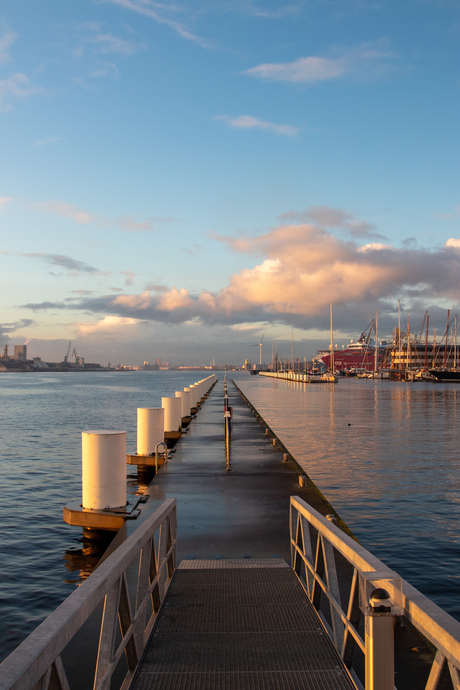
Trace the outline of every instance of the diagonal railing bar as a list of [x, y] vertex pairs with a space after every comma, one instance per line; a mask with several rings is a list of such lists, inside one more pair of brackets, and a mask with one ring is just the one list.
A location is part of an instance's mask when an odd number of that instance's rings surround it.
[[129, 670], [134, 671], [138, 663], [140, 655], [136, 648], [134, 632], [135, 628], [133, 622], [133, 617], [129, 595], [126, 571], [121, 576], [120, 598], [119, 607], [119, 621], [122, 637], [127, 639], [125, 650], [126, 658]]
[[[146, 631], [152, 629], [160, 605], [167, 590], [176, 560], [177, 523], [176, 514], [176, 500], [172, 498], [167, 500], [131, 534], [129, 538], [95, 570], [93, 574], [58, 607], [0, 666], [0, 690], [22, 690], [26, 688], [69, 690], [65, 669], [61, 661], [62, 652], [95, 610], [105, 601], [103, 621], [99, 641], [98, 661], [96, 665], [94, 690], [100, 690], [111, 687], [111, 676], [122, 656], [126, 653], [128, 668], [125, 679], [129, 680], [144, 646], [138, 647], [137, 627], [143, 628], [145, 608], [150, 604], [151, 614], [145, 627]], [[154, 551], [154, 534], [163, 529], [167, 541], [163, 546], [161, 534], [159, 540], [160, 546], [158, 556], [146, 556], [148, 567], [139, 567], [138, 578], [148, 576], [148, 585], [137, 583], [138, 591], [145, 593], [137, 598], [134, 612], [131, 607], [128, 589], [127, 570], [144, 549], [149, 549], [148, 544], [152, 544], [150, 551]], [[122, 633], [122, 640], [116, 645], [117, 617]], [[166, 532], [163, 527], [166, 521], [168, 526]], [[144, 634], [142, 642], [147, 641]], [[125, 681], [121, 687], [126, 687]]]
[[325, 578], [328, 591], [337, 602], [338, 608], [334, 606], [331, 600], [329, 600], [330, 606], [330, 611], [335, 647], [340, 650], [343, 644], [344, 631], [340, 612], [342, 611], [340, 594], [334, 552], [332, 545], [321, 535], [320, 539], [324, 562]]
[[446, 662], [446, 657], [438, 650], [437, 650], [434, 661], [432, 665], [426, 686], [426, 690], [435, 690], [438, 686], [441, 676], [444, 667]]
[[119, 579], [105, 596], [100, 635], [95, 677], [95, 686], [97, 687], [106, 673], [110, 665], [114, 655], [116, 628], [117, 630], [120, 595], [120, 581]]
[[347, 667], [350, 668], [352, 664], [354, 652], [356, 647], [356, 640], [353, 631], [357, 631], [361, 618], [361, 611], [359, 605], [359, 583], [358, 570], [354, 567], [348, 602], [348, 607], [346, 617], [350, 624], [345, 626], [343, 642], [341, 654], [342, 659]]
[[[366, 598], [374, 587], [384, 587], [388, 592], [393, 611], [398, 612], [418, 630], [434, 647], [436, 651], [427, 682], [422, 686], [426, 690], [437, 690], [440, 686], [441, 676], [447, 662], [453, 690], [460, 690], [460, 623], [453, 618], [386, 566], [378, 559], [298, 497], [291, 497], [291, 563], [333, 641], [338, 642], [338, 650], [345, 664], [349, 668], [358, 688], [360, 684], [353, 669], [354, 653], [357, 648], [364, 653], [366, 661], [366, 673], [368, 673], [368, 628], [369, 602]], [[314, 556], [305, 549], [305, 529], [299, 528], [301, 518], [309, 523], [309, 527], [316, 537], [316, 550]], [[332, 628], [343, 631], [337, 636], [330, 628], [319, 610], [322, 596], [326, 597], [331, 608]], [[345, 613], [337, 593], [343, 578], [349, 579], [352, 572]], [[366, 615], [366, 641], [363, 640], [358, 629], [364, 611]], [[349, 565], [344, 568], [337, 569], [336, 553], [341, 555]], [[300, 574], [302, 570], [302, 559], [306, 575], [304, 583]], [[308, 583], [308, 572], [313, 576], [313, 588]], [[341, 589], [343, 593], [346, 583], [344, 579]], [[336, 564], [332, 569], [332, 558]], [[370, 590], [365, 589], [370, 584]]]

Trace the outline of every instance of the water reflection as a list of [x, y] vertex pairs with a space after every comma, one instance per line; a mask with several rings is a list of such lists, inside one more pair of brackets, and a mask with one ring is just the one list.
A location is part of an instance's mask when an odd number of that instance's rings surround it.
[[263, 378], [256, 381], [247, 379], [237, 383], [364, 545], [452, 614], [460, 618], [460, 584], [456, 572], [460, 572], [460, 487], [458, 451], [459, 445], [459, 388], [454, 385], [423, 383], [412, 384], [382, 381], [342, 379], [337, 386], [296, 384]]

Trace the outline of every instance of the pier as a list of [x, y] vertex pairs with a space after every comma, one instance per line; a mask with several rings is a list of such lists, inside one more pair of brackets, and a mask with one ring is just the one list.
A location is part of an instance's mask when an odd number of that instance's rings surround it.
[[[186, 429], [169, 461], [162, 465], [145, 492], [139, 518], [125, 523], [97, 570], [0, 666], [0, 689], [95, 688], [123, 687], [138, 690], [165, 688], [249, 688], [363, 688], [377, 690], [460, 687], [460, 625], [357, 543], [341, 520], [251, 404], [231, 381], [219, 381]], [[224, 432], [227, 419], [231, 419], [227, 441]], [[423, 654], [412, 652], [418, 645]]]

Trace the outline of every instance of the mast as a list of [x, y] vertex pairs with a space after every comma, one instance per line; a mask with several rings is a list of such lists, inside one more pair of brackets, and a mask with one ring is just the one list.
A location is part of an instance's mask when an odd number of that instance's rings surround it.
[[448, 339], [449, 328], [450, 310], [448, 310], [447, 315], [447, 320], [445, 336], [445, 345], [443, 363], [443, 367], [446, 368], [447, 355]]
[[378, 310], [376, 311], [375, 328], [375, 340], [374, 359], [374, 374], [377, 373], [378, 355]]
[[330, 304], [330, 328], [331, 346], [330, 344], [331, 352], [331, 372], [334, 376], [335, 371], [334, 356], [333, 334], [333, 327], [332, 306], [332, 301]]
[[429, 319], [429, 315], [427, 312], [426, 317], [426, 327], [425, 346], [425, 357], [424, 366], [426, 369], [427, 365], [427, 353], [428, 339]]

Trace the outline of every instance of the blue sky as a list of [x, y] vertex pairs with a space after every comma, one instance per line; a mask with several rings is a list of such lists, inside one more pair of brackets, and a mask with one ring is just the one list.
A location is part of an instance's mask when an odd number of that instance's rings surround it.
[[432, 325], [443, 331], [448, 307], [456, 312], [460, 279], [459, 109], [460, 71], [460, 7], [457, 0], [371, 1], [315, 0], [290, 3], [202, 0], [187, 4], [141, 0], [50, 0], [43, 3], [3, 0], [0, 10], [0, 296], [0, 346], [27, 343], [29, 356], [61, 360], [70, 342], [87, 361], [136, 364], [159, 357], [176, 363], [241, 362], [248, 356], [257, 362], [258, 350], [252, 347], [264, 335], [264, 359], [270, 360], [272, 343], [288, 358], [293, 328], [296, 354], [302, 358], [329, 344], [329, 302], [334, 304], [335, 341], [340, 344], [359, 334], [379, 310], [380, 337], [391, 336], [399, 300], [415, 331], [428, 309]]

